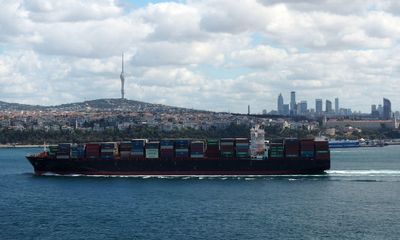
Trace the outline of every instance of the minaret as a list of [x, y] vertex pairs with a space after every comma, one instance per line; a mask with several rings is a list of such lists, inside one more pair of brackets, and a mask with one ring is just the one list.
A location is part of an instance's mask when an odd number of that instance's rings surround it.
[[120, 75], [121, 83], [121, 98], [124, 99], [124, 85], [125, 81], [124, 68], [124, 54], [122, 54], [122, 71]]

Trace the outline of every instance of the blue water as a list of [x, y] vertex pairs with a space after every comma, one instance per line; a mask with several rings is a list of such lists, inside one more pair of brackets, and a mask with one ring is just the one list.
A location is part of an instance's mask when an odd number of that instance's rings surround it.
[[32, 175], [32, 168], [24, 158], [27, 153], [38, 151], [38, 149], [0, 149], [0, 239], [400, 239], [400, 145], [381, 148], [336, 149], [332, 151], [332, 169], [324, 176], [281, 176], [228, 178], [224, 177], [208, 178], [145, 178], [111, 177], [71, 177], [51, 176], [37, 177]]

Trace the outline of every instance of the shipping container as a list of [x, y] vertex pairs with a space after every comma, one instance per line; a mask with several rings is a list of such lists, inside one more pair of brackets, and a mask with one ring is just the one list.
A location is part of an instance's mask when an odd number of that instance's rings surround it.
[[101, 147], [100, 152], [101, 159], [107, 160], [111, 160], [115, 159], [115, 158], [118, 154], [118, 144], [115, 142], [103, 142], [105, 143], [101, 143], [100, 146]]
[[49, 156], [54, 157], [57, 155], [58, 149], [58, 145], [50, 145], [48, 148], [48, 150]]
[[207, 139], [206, 148], [206, 154], [205, 154], [207, 158], [217, 159], [220, 155], [220, 141], [217, 139]]
[[130, 152], [132, 148], [131, 142], [129, 141], [123, 141], [125, 142], [120, 142], [118, 148], [120, 152], [124, 152], [128, 151]]
[[330, 158], [329, 144], [328, 141], [315, 141], [315, 159], [320, 160], [325, 160]]
[[284, 140], [285, 156], [287, 158], [297, 158], [299, 157], [300, 149], [300, 141], [297, 139], [286, 139]]
[[123, 160], [130, 160], [131, 152], [129, 151], [120, 151], [120, 159]]
[[249, 139], [245, 138], [236, 138], [235, 141], [235, 152], [236, 158], [241, 159], [246, 159], [250, 157], [250, 146]]
[[96, 143], [87, 143], [85, 147], [85, 152], [86, 158], [93, 159], [98, 158], [100, 155], [100, 144]]
[[159, 152], [160, 142], [158, 141], [149, 141], [151, 142], [147, 142], [145, 146], [145, 155], [147, 159], [155, 159], [159, 158]]
[[59, 159], [68, 159], [70, 158], [71, 144], [69, 143], [62, 143], [58, 144], [58, 150], [57, 148], [56, 158]]
[[284, 158], [284, 147], [283, 143], [276, 141], [273, 144], [271, 141], [269, 149], [269, 158], [273, 159], [276, 158]]
[[301, 157], [308, 158], [314, 158], [314, 154], [315, 150], [314, 141], [313, 139], [304, 139], [300, 140], [300, 153]]
[[143, 149], [148, 141], [147, 139], [135, 139], [131, 140], [132, 149]]
[[82, 144], [72, 144], [71, 147], [71, 159], [83, 159], [85, 156], [85, 146]]
[[189, 151], [189, 147], [190, 141], [187, 139], [177, 139], [174, 144], [175, 146], [175, 157], [179, 159], [186, 158], [187, 158], [190, 156]]
[[204, 150], [205, 146], [204, 141], [191, 141], [190, 146], [190, 157], [193, 158], [204, 158]]

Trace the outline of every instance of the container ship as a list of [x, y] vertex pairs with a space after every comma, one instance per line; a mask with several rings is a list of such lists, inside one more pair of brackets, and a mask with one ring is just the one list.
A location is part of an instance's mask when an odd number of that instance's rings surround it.
[[245, 138], [227, 138], [202, 140], [196, 139], [163, 139], [159, 140], [135, 139], [129, 141], [79, 144], [64, 143], [50, 146], [42, 153], [26, 156], [34, 169], [35, 175], [41, 175], [49, 173], [64, 175], [78, 174], [83, 175], [126, 175], [149, 176], [167, 175], [174, 176], [191, 176], [210, 175], [219, 176], [223, 175], [238, 176], [310, 174], [321, 174], [330, 168], [330, 153], [328, 141], [317, 141], [313, 139], [273, 139], [265, 142], [263, 129], [251, 128], [251, 139]]

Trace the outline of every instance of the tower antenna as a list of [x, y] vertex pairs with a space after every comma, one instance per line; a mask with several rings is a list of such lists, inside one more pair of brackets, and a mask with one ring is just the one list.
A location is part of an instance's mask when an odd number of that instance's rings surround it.
[[121, 83], [121, 99], [124, 99], [124, 95], [125, 93], [124, 88], [125, 80], [124, 65], [124, 53], [122, 53], [122, 71], [120, 75]]

